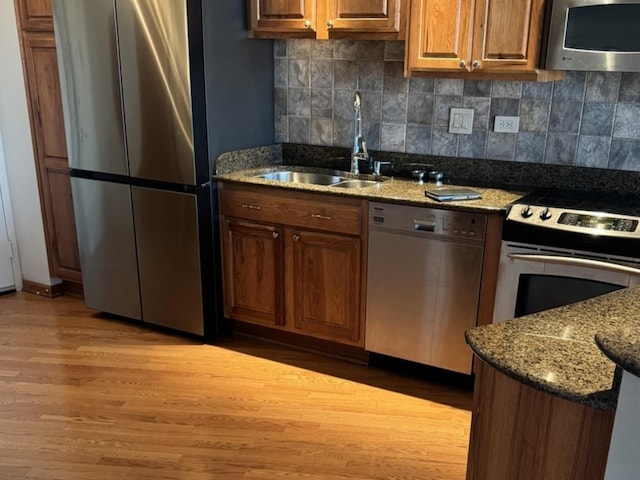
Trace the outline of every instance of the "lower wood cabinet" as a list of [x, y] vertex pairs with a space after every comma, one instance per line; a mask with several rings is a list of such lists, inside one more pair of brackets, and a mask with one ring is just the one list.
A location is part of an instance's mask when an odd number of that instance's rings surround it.
[[286, 291], [289, 295], [288, 323], [298, 332], [326, 338], [358, 343], [360, 336], [360, 306], [361, 287], [360, 277], [362, 253], [361, 239], [342, 235], [287, 229], [286, 241], [288, 245], [287, 280]]
[[222, 219], [222, 237], [224, 280], [224, 308], [226, 317], [270, 326], [280, 325], [284, 324], [284, 255], [282, 228], [257, 224], [235, 219]]
[[366, 202], [335, 197], [328, 195], [223, 183], [219, 188], [220, 196], [225, 315], [229, 318], [359, 347], [364, 346], [364, 289], [361, 285], [365, 266], [364, 255]]
[[604, 476], [613, 425], [614, 412], [601, 410], [569, 401], [535, 389], [509, 377], [478, 359], [476, 363], [476, 374], [467, 475], [467, 480], [540, 480], [544, 479], [583, 480], [602, 480]]

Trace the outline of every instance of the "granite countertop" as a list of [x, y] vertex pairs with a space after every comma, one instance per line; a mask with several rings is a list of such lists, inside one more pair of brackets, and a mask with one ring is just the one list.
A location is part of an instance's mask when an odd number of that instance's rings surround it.
[[[505, 322], [487, 325], [468, 330], [465, 334], [467, 341], [475, 353], [484, 361], [507, 375], [532, 387], [574, 402], [605, 410], [615, 410], [619, 391], [620, 371], [608, 357], [633, 371], [640, 373], [640, 286], [633, 286], [581, 302], [529, 315]], [[596, 344], [596, 338], [604, 345], [607, 356], [601, 352]]]
[[[344, 188], [298, 183], [267, 180], [255, 176], [265, 173], [282, 170], [289, 170], [293, 168], [297, 171], [332, 172], [314, 167], [285, 166], [281, 165], [265, 168], [255, 168], [220, 174], [213, 177], [217, 180], [292, 189], [365, 199], [376, 201], [434, 207], [453, 210], [462, 210], [480, 213], [492, 213], [504, 211], [509, 204], [516, 201], [527, 193], [497, 188], [470, 187], [481, 194], [481, 198], [476, 200], [468, 200], [439, 202], [425, 196], [425, 188], [435, 187], [435, 184], [426, 182], [422, 184], [416, 181], [391, 177], [380, 177], [383, 181], [373, 186], [361, 188]], [[340, 176], [347, 177], [354, 177], [349, 172], [340, 172]], [[376, 179], [370, 175], [361, 175], [357, 178]], [[446, 187], [455, 187], [456, 185], [450, 184]]]
[[611, 360], [624, 369], [635, 375], [640, 377], [640, 320], [631, 325], [626, 325], [615, 331], [608, 331], [596, 334], [595, 339], [598, 346], [603, 353]]

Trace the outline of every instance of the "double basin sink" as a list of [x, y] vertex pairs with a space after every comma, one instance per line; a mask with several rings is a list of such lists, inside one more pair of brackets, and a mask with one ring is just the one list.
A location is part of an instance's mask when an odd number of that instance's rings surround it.
[[290, 170], [284, 170], [280, 171], [272, 172], [256, 175], [257, 178], [262, 178], [266, 180], [293, 183], [327, 186], [341, 188], [364, 188], [378, 185], [387, 179], [370, 180], [366, 179], [356, 179], [348, 177], [344, 177], [333, 173], [321, 173]]

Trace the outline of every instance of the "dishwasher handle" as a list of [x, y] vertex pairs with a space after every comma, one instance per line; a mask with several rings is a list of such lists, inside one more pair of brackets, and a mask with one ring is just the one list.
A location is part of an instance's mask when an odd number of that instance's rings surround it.
[[421, 220], [414, 219], [413, 222], [415, 232], [416, 231], [421, 231], [434, 232], [435, 230], [436, 222], [432, 222]]

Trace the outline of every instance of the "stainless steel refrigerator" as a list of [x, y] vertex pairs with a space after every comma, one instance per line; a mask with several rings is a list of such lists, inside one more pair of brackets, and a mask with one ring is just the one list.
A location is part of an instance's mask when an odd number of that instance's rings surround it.
[[53, 0], [54, 22], [72, 186], [86, 305], [98, 310], [210, 338], [224, 329], [221, 305], [220, 262], [215, 185], [211, 181], [217, 154], [226, 151], [273, 143], [273, 43], [248, 39], [244, 28], [246, 15], [244, 2], [228, 0]]

